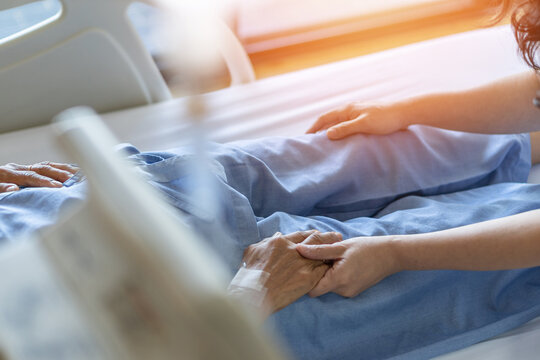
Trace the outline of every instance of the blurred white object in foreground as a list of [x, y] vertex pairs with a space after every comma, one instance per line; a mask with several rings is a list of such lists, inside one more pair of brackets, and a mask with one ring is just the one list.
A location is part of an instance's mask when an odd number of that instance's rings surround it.
[[194, 1], [156, 0], [162, 11], [163, 16], [160, 42], [167, 44], [165, 56], [166, 67], [173, 70], [177, 78], [192, 94], [202, 88], [201, 83], [216, 75], [221, 68], [220, 66], [224, 60], [230, 72], [232, 85], [251, 82], [255, 80], [254, 72], [251, 63], [240, 42], [226, 24], [227, 20], [231, 18], [234, 7], [234, 0], [200, 0]]
[[72, 154], [87, 176], [89, 188], [88, 198], [83, 207], [74, 209], [53, 227], [4, 247], [0, 253], [0, 272], [11, 276], [0, 276], [0, 348], [7, 359], [49, 360], [131, 359], [135, 360], [188, 359], [282, 359], [258, 326], [258, 319], [240, 311], [240, 306], [226, 296], [227, 271], [215, 254], [183, 222], [180, 214], [163, 202], [159, 193], [138, 177], [135, 171], [112, 150], [116, 141], [94, 113], [85, 109], [72, 109], [60, 115], [61, 122], [55, 125], [66, 151]]

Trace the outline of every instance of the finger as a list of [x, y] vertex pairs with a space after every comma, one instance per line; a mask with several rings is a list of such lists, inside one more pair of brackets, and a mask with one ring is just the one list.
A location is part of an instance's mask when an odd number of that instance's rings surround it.
[[62, 187], [62, 183], [44, 176], [32, 171], [13, 171], [10, 181], [20, 186], [46, 187]]
[[326, 113], [320, 116], [315, 122], [305, 133], [314, 133], [335, 124], [339, 122], [340, 116], [343, 110], [337, 109]]
[[71, 174], [74, 174], [80, 170], [78, 167], [67, 164], [45, 161], [36, 164], [30, 165], [24, 165], [13, 163], [6, 164], [6, 168], [7, 167], [14, 170], [21, 170], [19, 171], [30, 170], [35, 171], [35, 169], [44, 168], [46, 167], [53, 168], [60, 170], [65, 171]]
[[0, 183], [0, 193], [6, 192], [15, 191], [19, 190], [19, 188], [16, 184], [8, 183]]
[[50, 165], [42, 164], [37, 164], [29, 166], [29, 170], [33, 171], [48, 178], [62, 182], [66, 181], [74, 175], [71, 172], [54, 167]]
[[315, 265], [311, 265], [310, 268], [310, 272], [312, 275], [311, 289], [308, 291], [311, 291], [324, 276], [326, 273], [330, 268], [328, 265], [319, 262]]
[[310, 236], [311, 235], [318, 232], [318, 230], [309, 230], [305, 231], [300, 231], [289, 234], [283, 236], [286, 240], [290, 241], [296, 244], [300, 243]]
[[23, 165], [12, 163], [5, 165], [10, 169], [20, 171], [32, 171], [55, 180], [63, 182], [67, 180], [72, 177], [74, 173], [76, 173], [78, 168], [65, 164], [54, 163], [48, 162], [37, 163], [39, 164], [27, 165]]
[[341, 296], [349, 298], [355, 297], [362, 292], [371, 286], [365, 286], [358, 288], [354, 288], [350, 286], [344, 286], [342, 287], [333, 289], [332, 291]]
[[306, 132], [307, 134], [311, 133], [315, 133], [320, 130], [323, 126], [326, 126], [329, 122], [333, 121], [331, 119], [335, 118], [335, 110], [328, 113], [321, 115], [312, 125]]
[[303, 243], [297, 245], [296, 249], [303, 257], [314, 260], [331, 260], [340, 259], [345, 251], [345, 247], [342, 243], [329, 244], [315, 245], [303, 244]]
[[305, 239], [305, 240], [301, 242], [304, 244], [316, 245], [321, 244], [331, 244], [342, 241], [342, 236], [340, 233], [334, 232], [326, 232], [324, 233], [318, 232], [312, 234]]
[[332, 127], [336, 125], [336, 123], [329, 123], [325, 125], [320, 127], [318, 130], [318, 132], [320, 132], [325, 131]]
[[55, 168], [66, 171], [72, 174], [73, 174], [77, 173], [80, 169], [79, 167], [68, 164], [52, 162], [45, 161], [45, 162], [40, 163], [43, 165], [47, 165], [52, 167]]
[[333, 290], [336, 283], [335, 272], [334, 268], [330, 268], [314, 287], [308, 294], [311, 297], [317, 297], [325, 294]]
[[352, 120], [346, 121], [331, 127], [327, 131], [327, 137], [332, 140], [337, 140], [342, 139], [351, 135], [365, 131], [364, 125], [365, 123], [366, 115], [364, 114]]

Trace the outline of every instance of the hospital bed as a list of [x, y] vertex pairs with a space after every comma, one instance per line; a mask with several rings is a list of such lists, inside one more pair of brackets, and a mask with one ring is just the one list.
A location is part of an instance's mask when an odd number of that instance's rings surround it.
[[[370, 55], [278, 76], [202, 95], [207, 108], [205, 125], [209, 139], [219, 142], [256, 138], [264, 136], [289, 136], [302, 133], [323, 112], [351, 101], [396, 100], [425, 93], [456, 90], [479, 85], [528, 70], [518, 56], [510, 29], [504, 26], [450, 36]], [[103, 119], [120, 141], [132, 143], [142, 150], [166, 149], [178, 146], [188, 127], [188, 99], [177, 99], [121, 111], [103, 114]], [[476, 358], [481, 359], [536, 358], [540, 347], [536, 340], [540, 332], [540, 319], [536, 319], [520, 328], [483, 343], [440, 357], [451, 360]], [[69, 157], [56, 145], [50, 126], [45, 125], [0, 135], [0, 163], [12, 162], [29, 163], [42, 160], [69, 161]], [[540, 183], [540, 166], [531, 171], [530, 182]]]

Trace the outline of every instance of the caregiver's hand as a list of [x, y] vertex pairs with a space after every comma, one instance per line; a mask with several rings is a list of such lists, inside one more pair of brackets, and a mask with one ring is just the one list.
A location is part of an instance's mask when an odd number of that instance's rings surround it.
[[76, 173], [78, 169], [70, 165], [50, 162], [42, 162], [31, 165], [22, 165], [11, 163], [0, 167], [0, 193], [10, 191], [14, 191], [19, 190], [19, 186], [40, 187], [61, 187], [63, 182], [67, 180]]
[[346, 297], [353, 297], [390, 275], [400, 270], [398, 263], [390, 246], [391, 242], [390, 237], [380, 236], [382, 237], [362, 237], [349, 239], [341, 242], [318, 245], [301, 244], [297, 245], [297, 251], [304, 257], [315, 260], [334, 260], [332, 267], [326, 272], [324, 276], [310, 292], [310, 296], [319, 296], [331, 291]]
[[270, 274], [264, 285], [267, 290], [264, 302], [266, 309], [272, 313], [285, 307], [310, 291], [329, 268], [323, 261], [306, 259], [297, 252], [296, 247], [301, 242], [308, 244], [321, 244], [340, 241], [342, 236], [337, 233], [321, 233], [317, 231], [302, 231], [286, 235], [279, 233], [258, 243], [251, 245], [245, 250], [243, 259], [248, 269], [261, 270]]
[[355, 102], [345, 106], [331, 111], [319, 117], [317, 121], [308, 129], [306, 133], [315, 133], [326, 129], [328, 138], [332, 140], [339, 140], [354, 134], [361, 133], [380, 135], [389, 134], [407, 128], [397, 104], [389, 104], [385, 105], [379, 104], [368, 104], [359, 102]]

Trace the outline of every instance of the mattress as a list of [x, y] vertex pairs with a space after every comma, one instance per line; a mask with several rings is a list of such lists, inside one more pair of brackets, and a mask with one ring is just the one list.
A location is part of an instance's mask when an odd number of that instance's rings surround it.
[[[484, 84], [497, 79], [529, 70], [519, 57], [510, 29], [504, 26], [449, 36], [366, 56], [312, 68], [206, 94], [201, 97], [207, 108], [205, 122], [208, 138], [220, 142], [269, 136], [289, 136], [303, 133], [318, 116], [326, 111], [351, 101], [393, 101], [426, 93], [458, 90]], [[134, 144], [142, 150], [161, 150], [178, 146], [191, 122], [185, 106], [188, 99], [176, 99], [168, 102], [106, 114], [102, 116], [120, 140]], [[536, 359], [540, 346], [536, 340], [540, 334], [540, 318], [497, 338], [439, 358], [449, 360], [474, 359]], [[0, 163], [15, 162], [26, 163], [45, 160], [68, 161], [68, 157], [60, 151], [54, 140], [52, 127], [48, 126], [34, 128], [0, 135]], [[531, 170], [530, 182], [540, 183], [540, 165]]]

